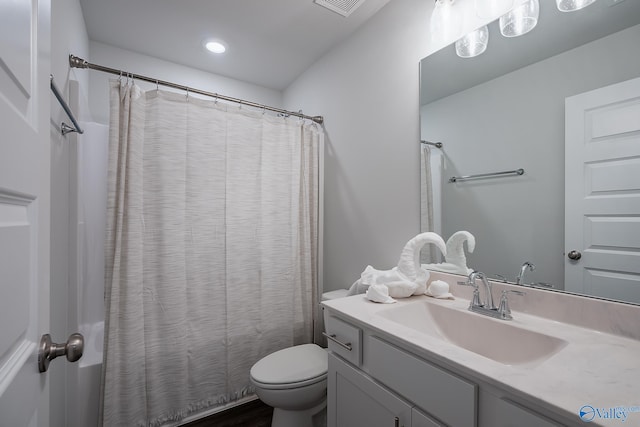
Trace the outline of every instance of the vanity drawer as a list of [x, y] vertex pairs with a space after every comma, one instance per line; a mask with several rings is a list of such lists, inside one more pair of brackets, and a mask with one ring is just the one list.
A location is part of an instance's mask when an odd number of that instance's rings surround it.
[[361, 329], [341, 320], [334, 316], [330, 315], [326, 317], [326, 323], [325, 327], [329, 350], [356, 366], [360, 366], [362, 358], [361, 353], [362, 333]]
[[367, 354], [367, 366], [372, 377], [388, 386], [427, 412], [448, 425], [458, 427], [472, 427], [476, 426], [477, 400], [477, 386], [445, 371], [394, 346], [372, 336]]

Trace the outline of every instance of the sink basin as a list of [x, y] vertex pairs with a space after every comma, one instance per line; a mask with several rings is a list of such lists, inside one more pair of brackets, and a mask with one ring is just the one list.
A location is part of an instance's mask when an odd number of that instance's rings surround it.
[[412, 303], [387, 309], [378, 313], [379, 316], [417, 331], [449, 342], [472, 352], [506, 365], [519, 365], [539, 363], [550, 357], [567, 345], [566, 341], [558, 338], [519, 327], [507, 321], [495, 319], [479, 314], [434, 303], [422, 301]]

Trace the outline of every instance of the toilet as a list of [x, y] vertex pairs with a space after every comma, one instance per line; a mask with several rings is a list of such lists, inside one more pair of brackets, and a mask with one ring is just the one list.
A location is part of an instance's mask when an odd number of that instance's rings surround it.
[[[257, 396], [266, 404], [274, 408], [271, 427], [313, 427], [313, 416], [323, 410], [326, 406], [326, 397], [328, 362], [327, 350], [315, 344], [303, 344], [279, 350], [264, 357], [253, 365], [250, 372], [250, 380], [256, 390]], [[347, 296], [347, 289], [323, 293], [322, 297], [323, 301]]]

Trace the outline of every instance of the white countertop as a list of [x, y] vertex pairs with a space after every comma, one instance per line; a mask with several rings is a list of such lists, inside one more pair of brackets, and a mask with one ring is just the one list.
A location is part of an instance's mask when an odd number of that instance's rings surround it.
[[[552, 336], [567, 341], [567, 345], [547, 359], [523, 365], [506, 365], [472, 352], [449, 342], [387, 319], [378, 313], [422, 300], [462, 310], [468, 309], [469, 301], [458, 297], [454, 300], [438, 300], [424, 296], [415, 296], [399, 300], [394, 304], [379, 304], [368, 301], [362, 294], [322, 303], [333, 313], [366, 326], [401, 343], [407, 350], [431, 360], [461, 375], [473, 377], [503, 389], [532, 403], [580, 423], [578, 412], [585, 404], [600, 409], [623, 407], [634, 407], [640, 411], [640, 341], [633, 339], [520, 312], [513, 309], [513, 321], [490, 319], [497, 322], [509, 322], [515, 326]], [[629, 413], [627, 420], [621, 424], [621, 419], [607, 420], [596, 417], [590, 425], [640, 425], [640, 412]], [[509, 341], [506, 346], [519, 344]]]

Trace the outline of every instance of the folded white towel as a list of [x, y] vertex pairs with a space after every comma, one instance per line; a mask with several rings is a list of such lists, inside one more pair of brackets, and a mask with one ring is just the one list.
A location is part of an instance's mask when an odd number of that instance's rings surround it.
[[475, 238], [469, 231], [458, 231], [449, 238], [446, 243], [445, 263], [429, 264], [422, 264], [422, 268], [456, 274], [460, 274], [467, 275], [474, 271], [466, 266], [466, 258], [464, 248], [464, 242], [467, 241], [467, 248], [469, 253], [473, 252], [475, 248]]
[[350, 295], [366, 292], [370, 286], [377, 285], [385, 285], [388, 289], [388, 294], [392, 297], [401, 298], [405, 298], [414, 294], [418, 288], [418, 285], [409, 280], [395, 268], [388, 270], [378, 270], [369, 265], [361, 274], [360, 279], [353, 284], [349, 291]]
[[395, 300], [389, 296], [389, 288], [385, 285], [380, 284], [374, 285], [369, 286], [366, 292], [366, 298], [373, 302], [382, 303], [395, 303]]
[[468, 275], [473, 270], [470, 270], [466, 267], [462, 267], [451, 263], [443, 262], [445, 263], [426, 264], [422, 264], [421, 267], [426, 270], [431, 270], [453, 274]]
[[365, 293], [369, 286], [368, 284], [363, 284], [359, 278], [358, 280], [354, 282], [347, 292], [347, 296], [350, 296]]
[[[355, 295], [363, 293], [368, 293], [372, 286], [379, 285], [384, 285], [386, 290], [386, 296], [394, 298], [407, 298], [413, 295], [423, 295], [427, 289], [427, 280], [429, 280], [429, 272], [420, 267], [420, 249], [428, 243], [434, 243], [445, 255], [447, 251], [445, 242], [438, 234], [429, 232], [420, 234], [408, 241], [401, 253], [398, 265], [390, 270], [378, 270], [368, 265], [349, 289], [348, 295]], [[383, 292], [381, 287], [371, 290], [371, 294], [377, 296], [379, 292]]]
[[417, 235], [406, 243], [404, 247], [397, 265], [397, 269], [410, 280], [421, 287], [417, 290], [417, 294], [422, 294], [426, 289], [426, 283], [429, 277], [429, 272], [422, 268], [419, 261], [420, 257], [420, 251], [424, 245], [431, 243], [436, 245], [446, 257], [447, 249], [446, 244], [440, 235], [433, 232], [426, 232]]
[[449, 291], [449, 284], [445, 282], [440, 280], [436, 280], [431, 283], [428, 288], [424, 293], [425, 295], [436, 298], [441, 299], [454, 299], [453, 295]]

